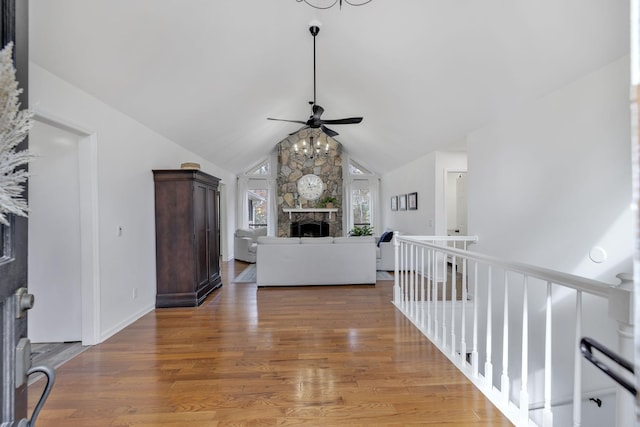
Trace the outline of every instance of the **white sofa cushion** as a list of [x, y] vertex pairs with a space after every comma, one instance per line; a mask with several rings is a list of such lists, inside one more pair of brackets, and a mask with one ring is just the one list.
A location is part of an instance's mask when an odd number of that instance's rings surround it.
[[334, 242], [334, 238], [332, 237], [301, 237], [300, 239], [300, 243], [303, 244], [333, 244]]
[[275, 237], [273, 236], [261, 236], [257, 238], [259, 244], [268, 245], [283, 245], [300, 244], [300, 238]]
[[334, 243], [339, 244], [352, 244], [375, 243], [375, 238], [372, 236], [350, 236], [346, 237], [334, 237]]

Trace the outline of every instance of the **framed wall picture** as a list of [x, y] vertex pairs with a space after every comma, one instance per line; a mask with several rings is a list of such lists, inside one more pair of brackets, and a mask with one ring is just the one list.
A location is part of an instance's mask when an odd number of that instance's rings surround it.
[[407, 194], [403, 194], [398, 196], [399, 200], [399, 210], [407, 210]]
[[392, 196], [391, 199], [391, 210], [393, 211], [397, 211], [398, 209], [398, 196]]
[[409, 211], [410, 210], [417, 210], [418, 208], [418, 199], [417, 192], [413, 192], [408, 194], [408, 198], [407, 202]]

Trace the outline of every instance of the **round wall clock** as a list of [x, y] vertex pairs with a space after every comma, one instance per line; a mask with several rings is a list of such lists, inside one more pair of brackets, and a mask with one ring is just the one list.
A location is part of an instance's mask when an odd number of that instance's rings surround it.
[[318, 199], [321, 195], [323, 191], [323, 184], [322, 179], [318, 176], [314, 174], [308, 174], [301, 177], [297, 182], [297, 190], [300, 196], [301, 196], [308, 200], [314, 200]]

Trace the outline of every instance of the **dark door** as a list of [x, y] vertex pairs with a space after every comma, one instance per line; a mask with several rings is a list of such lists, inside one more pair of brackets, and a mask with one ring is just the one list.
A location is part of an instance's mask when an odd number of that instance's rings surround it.
[[212, 188], [208, 188], [207, 193], [207, 222], [208, 266], [208, 281], [213, 282], [218, 278], [220, 270], [219, 253], [219, 232], [218, 209], [218, 191]]
[[[24, 291], [27, 285], [27, 219], [20, 217], [10, 217], [10, 226], [0, 226], [0, 331], [1, 341], [0, 356], [2, 376], [2, 387], [0, 391], [0, 425], [12, 425], [12, 421], [27, 418], [27, 387], [22, 376], [16, 374], [16, 362], [20, 355], [16, 349], [21, 339], [27, 337], [27, 316], [18, 312], [19, 290]], [[0, 26], [2, 48], [10, 41], [14, 41], [14, 55], [19, 85], [23, 90], [20, 100], [22, 109], [27, 107], [28, 93], [27, 89], [28, 77], [27, 73], [28, 61], [28, 1], [2, 0], [0, 4], [1, 11]], [[25, 149], [28, 141], [24, 141], [18, 149]]]
[[195, 245], [196, 271], [197, 287], [194, 291], [198, 293], [200, 289], [206, 286], [209, 281], [207, 251], [207, 219], [206, 215], [207, 193], [207, 186], [196, 181], [194, 184], [193, 203], [193, 217], [194, 223]]

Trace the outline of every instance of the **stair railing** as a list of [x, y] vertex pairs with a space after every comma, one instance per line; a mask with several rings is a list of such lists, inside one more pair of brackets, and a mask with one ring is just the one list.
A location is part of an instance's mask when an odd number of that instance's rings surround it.
[[[552, 322], [554, 289], [559, 288], [575, 290], [575, 313], [573, 373], [573, 427], [581, 427], [582, 399], [582, 360], [579, 343], [582, 338], [582, 299], [584, 293], [609, 300], [609, 316], [618, 321], [619, 349], [633, 349], [633, 334], [629, 334], [633, 319], [632, 296], [627, 275], [618, 275], [627, 285], [615, 286], [602, 282], [521, 263], [507, 261], [467, 250], [469, 245], [477, 241], [477, 236], [412, 236], [396, 235], [394, 239], [395, 249], [394, 305], [476, 385], [509, 420], [518, 426], [540, 425], [546, 427], [553, 427], [552, 354]], [[544, 349], [530, 348], [530, 307], [529, 302], [530, 286], [536, 287], [546, 284], [544, 308]], [[536, 356], [543, 361], [543, 405], [530, 402], [530, 379], [529, 354], [533, 351], [542, 351]], [[635, 412], [634, 402], [618, 390], [616, 400], [616, 426], [622, 426], [627, 415]], [[509, 343], [510, 327], [515, 321], [509, 318], [512, 304], [522, 308], [520, 343]], [[500, 380], [498, 386], [493, 382], [494, 339], [501, 340], [502, 346]], [[519, 349], [520, 369], [519, 378], [511, 378], [510, 352]], [[500, 316], [502, 310], [502, 334], [493, 336], [496, 326], [491, 323]], [[502, 307], [494, 307], [494, 296], [501, 291], [504, 296]], [[521, 299], [516, 301], [509, 295], [513, 288], [520, 290]], [[484, 348], [484, 366], [479, 366], [481, 342]], [[541, 406], [542, 414], [532, 418], [532, 410]], [[486, 336], [478, 336], [482, 328]], [[511, 390], [515, 383], [519, 390]]]

